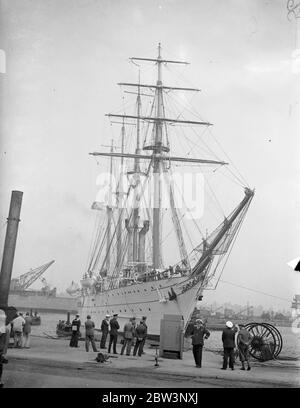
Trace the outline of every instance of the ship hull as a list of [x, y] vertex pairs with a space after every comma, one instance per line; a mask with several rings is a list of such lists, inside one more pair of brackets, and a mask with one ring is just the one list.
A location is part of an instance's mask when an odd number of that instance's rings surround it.
[[22, 292], [14, 293], [10, 292], [8, 300], [8, 305], [13, 306], [18, 310], [24, 311], [28, 311], [31, 309], [36, 310], [39, 312], [66, 313], [66, 312], [77, 313], [79, 306], [78, 299], [64, 297], [60, 297], [48, 296], [38, 291], [24, 291]]
[[[200, 281], [187, 290], [182, 290], [188, 281], [184, 276], [179, 278], [174, 278], [140, 283], [133, 285], [101, 292], [97, 294], [90, 294], [82, 298], [82, 306], [80, 309], [80, 317], [85, 318], [89, 313], [95, 323], [96, 328], [100, 328], [102, 321], [108, 313], [111, 316], [117, 313], [121, 331], [125, 323], [127, 323], [129, 318], [134, 317], [139, 321], [143, 316], [147, 317], [148, 334], [155, 336], [160, 335], [160, 328], [161, 320], [165, 314], [180, 315], [186, 324], [197, 302], [198, 298], [202, 291]], [[170, 295], [172, 288], [177, 297], [170, 301]]]

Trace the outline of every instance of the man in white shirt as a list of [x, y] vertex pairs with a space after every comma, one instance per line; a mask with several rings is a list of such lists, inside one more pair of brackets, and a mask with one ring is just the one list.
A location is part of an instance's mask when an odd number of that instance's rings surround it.
[[15, 308], [11, 306], [12, 307], [8, 307], [1, 309], [0, 310], [0, 388], [4, 387], [1, 381], [3, 369], [3, 364], [7, 364], [8, 362], [6, 355], [9, 341], [11, 324], [12, 320], [16, 317], [18, 317]]
[[19, 313], [19, 315], [12, 321], [12, 325], [14, 336], [14, 347], [17, 348], [22, 348], [23, 338], [23, 326], [25, 325], [25, 321], [21, 313]]
[[5, 354], [6, 338], [6, 330], [7, 332], [6, 325], [6, 315], [2, 309], [0, 309], [0, 388], [4, 387], [3, 386], [1, 379], [2, 379], [3, 365], [3, 363], [7, 363], [7, 360], [4, 355]]

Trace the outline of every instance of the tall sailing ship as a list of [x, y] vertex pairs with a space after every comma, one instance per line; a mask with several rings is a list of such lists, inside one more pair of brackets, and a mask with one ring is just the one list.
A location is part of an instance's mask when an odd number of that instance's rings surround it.
[[[120, 127], [120, 145], [111, 145], [109, 152], [94, 152], [90, 154], [103, 162], [109, 160], [109, 169], [107, 183], [102, 184], [102, 198], [97, 199], [92, 208], [97, 210], [97, 222], [88, 266], [81, 281], [81, 312], [83, 316], [90, 314], [98, 326], [106, 315], [118, 314], [121, 325], [134, 316], [138, 319], [146, 315], [149, 334], [158, 335], [160, 330], [160, 322], [165, 314], [181, 315], [186, 325], [198, 301], [202, 299], [204, 290], [216, 287], [230, 252], [255, 192], [245, 184], [239, 183], [244, 191], [241, 201], [220, 217], [216, 225], [211, 219], [206, 226], [204, 214], [208, 206], [202, 207], [205, 190], [210, 190], [211, 184], [206, 185], [206, 174], [217, 174], [221, 170], [227, 171], [228, 163], [217, 158], [211, 149], [207, 147], [205, 157], [192, 157], [197, 153], [198, 139], [203, 141], [203, 130], [208, 132], [212, 124], [202, 119], [184, 119], [183, 115], [187, 109], [181, 108], [170, 95], [177, 93], [180, 102], [184, 101], [183, 93], [200, 91], [195, 88], [168, 86], [163, 83], [163, 70], [171, 66], [186, 66], [186, 62], [163, 58], [160, 43], [157, 58], [129, 58], [139, 68], [139, 80], [135, 83], [119, 83], [125, 93], [134, 95], [134, 111], [107, 114], [111, 123]], [[145, 84], [140, 82], [140, 68], [145, 63], [158, 71], [156, 83]], [[181, 141], [180, 154], [175, 154], [175, 130], [178, 126], [180, 130], [178, 134]], [[174, 116], [166, 104], [169, 100], [177, 109]], [[211, 195], [220, 206], [220, 202], [213, 191]], [[182, 165], [185, 172], [175, 172]], [[188, 136], [188, 129], [192, 129], [192, 137]], [[196, 196], [190, 205], [194, 193]], [[188, 111], [195, 116], [194, 111]]]

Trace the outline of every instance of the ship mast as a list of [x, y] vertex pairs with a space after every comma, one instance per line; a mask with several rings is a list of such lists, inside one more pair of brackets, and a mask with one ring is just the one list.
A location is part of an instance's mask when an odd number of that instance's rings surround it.
[[[113, 158], [111, 155], [110, 164], [110, 174], [109, 187], [109, 191], [108, 204], [106, 208], [107, 216], [107, 242], [106, 249], [107, 247], [106, 256], [106, 267], [108, 273], [110, 266], [110, 258], [111, 238], [111, 233], [112, 213], [112, 181], [113, 161], [112, 163]], [[113, 153], [113, 139], [111, 142], [111, 153]]]
[[[133, 262], [138, 262], [138, 242], [139, 220], [139, 201], [135, 200], [136, 204], [133, 210]], [[138, 86], [137, 105], [137, 122], [136, 145], [136, 154], [138, 155], [141, 153], [140, 148], [140, 125], [141, 105], [140, 86]], [[139, 172], [140, 174], [140, 159], [136, 156], [134, 164], [134, 173], [136, 189], [136, 194], [138, 194], [140, 181]], [[139, 85], [140, 83], [140, 71], [139, 73]]]
[[153, 216], [152, 243], [152, 256], [153, 268], [159, 268], [161, 265], [161, 187], [161, 161], [157, 154], [161, 155], [162, 149], [162, 127], [163, 123], [160, 119], [163, 114], [163, 102], [162, 89], [161, 87], [162, 83], [161, 60], [162, 62], [161, 53], [161, 46], [159, 42], [158, 50], [157, 67], [157, 103], [156, 116], [157, 120], [155, 123], [155, 139], [153, 149], [153, 162], [154, 184]]
[[[164, 170], [164, 163], [173, 161], [215, 165], [224, 165], [229, 164], [223, 161], [200, 159], [202, 158], [187, 158], [171, 156], [166, 156], [165, 153], [169, 151], [169, 147], [163, 145], [163, 125], [169, 123], [173, 123], [195, 125], [212, 126], [211, 122], [199, 121], [182, 120], [174, 118], [165, 118], [164, 111], [163, 94], [164, 90], [185, 91], [199, 91], [199, 89], [164, 86], [162, 80], [162, 64], [188, 64], [187, 62], [170, 60], [163, 59], [161, 55], [161, 45], [159, 42], [158, 49], [158, 58], [139, 58], [135, 57], [129, 58], [132, 60], [153, 62], [157, 64], [157, 80], [155, 85], [141, 84], [139, 79], [139, 83], [119, 83], [119, 85], [137, 87], [138, 91], [137, 106], [137, 115], [117, 114], [106, 114], [112, 118], [124, 118], [137, 120], [137, 144], [135, 153], [119, 153], [113, 152], [109, 153], [95, 152], [89, 154], [99, 156], [126, 158], [134, 158], [134, 176], [138, 186], [139, 182], [140, 160], [150, 160], [153, 167], [154, 195], [153, 199], [152, 248], [152, 267], [158, 270], [162, 265], [162, 211], [161, 207], [162, 189], [161, 175]], [[133, 209], [132, 225], [129, 225], [129, 220], [125, 220], [125, 224], [129, 235], [128, 241], [129, 261], [138, 261], [139, 257], [138, 252], [138, 231], [139, 211], [138, 207]], [[141, 116], [140, 87], [146, 87], [151, 89], [155, 89], [155, 113], [150, 116]], [[144, 121], [153, 123], [154, 128], [154, 141], [149, 145], [143, 147], [143, 150], [152, 150], [152, 155], [141, 153], [139, 137], [140, 137], [140, 121]], [[181, 236], [179, 238], [180, 248], [183, 249]], [[148, 229], [149, 225], [146, 223], [145, 228]], [[180, 232], [177, 225], [176, 231]]]
[[[121, 264], [122, 260], [122, 250], [123, 252], [122, 243], [122, 239], [123, 217], [123, 206], [124, 190], [123, 185], [124, 171], [124, 159], [125, 158], [121, 157], [121, 170], [120, 179], [117, 188], [117, 193], [118, 207], [119, 211], [118, 211], [117, 236], [117, 266], [118, 268]], [[125, 131], [124, 119], [123, 119], [121, 131], [121, 153], [123, 154], [124, 153], [124, 149]]]

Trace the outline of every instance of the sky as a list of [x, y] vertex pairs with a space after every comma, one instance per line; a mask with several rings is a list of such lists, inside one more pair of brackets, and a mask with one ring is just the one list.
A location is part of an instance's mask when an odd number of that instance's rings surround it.
[[[181, 86], [193, 85], [202, 89], [199, 110], [213, 125], [213, 132], [239, 170], [256, 193], [224, 272], [216, 290], [204, 292], [206, 301], [259, 304], [280, 309], [288, 307], [292, 296], [300, 291], [300, 277], [286, 263], [300, 255], [299, 242], [299, 141], [299, 59], [299, 19], [287, 18], [286, 0], [224, 0], [160, 0], [0, 0], [0, 48], [6, 53], [6, 73], [0, 73], [0, 204], [1, 246], [3, 247], [11, 190], [24, 191], [13, 277], [54, 259], [55, 263], [44, 276], [61, 291], [67, 288], [72, 280], [79, 281], [87, 266], [95, 215], [90, 209], [97, 193], [96, 178], [99, 169], [88, 153], [110, 143], [112, 135], [104, 115], [121, 105], [119, 88], [115, 85], [121, 81], [136, 81], [136, 71], [128, 61], [131, 56], [156, 58], [157, 44], [161, 42], [164, 55], [171, 59], [185, 59], [192, 63], [185, 73], [189, 83]], [[277, 296], [271, 297], [241, 288], [241, 286]]]

